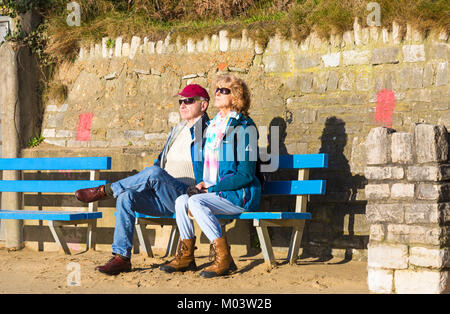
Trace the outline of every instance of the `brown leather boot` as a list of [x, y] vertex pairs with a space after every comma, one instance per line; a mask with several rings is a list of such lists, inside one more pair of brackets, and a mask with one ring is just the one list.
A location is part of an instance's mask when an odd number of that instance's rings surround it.
[[223, 235], [222, 237], [217, 239], [213, 241], [212, 245], [215, 255], [213, 264], [200, 273], [201, 277], [209, 278], [226, 275], [233, 271], [237, 270], [237, 266], [236, 266], [230, 253], [230, 248], [228, 244], [225, 236]]
[[127, 272], [131, 271], [131, 264], [130, 260], [127, 260], [118, 255], [114, 255], [105, 265], [96, 267], [95, 270], [108, 275], [116, 275], [122, 272]]
[[196, 270], [197, 268], [194, 255], [194, 250], [196, 249], [195, 244], [196, 238], [192, 239], [186, 239], [179, 241], [178, 246], [177, 254], [174, 260], [167, 264], [161, 266], [160, 270], [170, 273], [174, 272], [179, 271], [183, 272], [189, 270]]
[[97, 187], [92, 188], [88, 188], [77, 190], [75, 193], [76, 198], [81, 201], [87, 203], [105, 199], [107, 198], [107, 195], [105, 191], [105, 187], [106, 186], [102, 185]]

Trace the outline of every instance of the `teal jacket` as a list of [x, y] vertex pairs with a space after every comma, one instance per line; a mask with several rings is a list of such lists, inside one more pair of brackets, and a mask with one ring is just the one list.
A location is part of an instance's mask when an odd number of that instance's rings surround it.
[[256, 211], [259, 209], [261, 194], [261, 184], [255, 175], [258, 152], [258, 132], [255, 124], [251, 118], [238, 114], [236, 118], [232, 118], [223, 138], [219, 151], [219, 159], [217, 179], [216, 185], [209, 187], [208, 192], [214, 192], [221, 197], [230, 201], [234, 204], [241, 207], [246, 211]]

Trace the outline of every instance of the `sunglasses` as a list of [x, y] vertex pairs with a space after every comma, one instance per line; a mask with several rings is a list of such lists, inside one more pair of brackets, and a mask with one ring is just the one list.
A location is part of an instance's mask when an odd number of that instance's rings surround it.
[[231, 90], [227, 88], [217, 88], [215, 92], [217, 94], [219, 92], [221, 93], [219, 94], [227, 95], [231, 93]]
[[187, 98], [183, 99], [179, 99], [179, 103], [180, 107], [184, 102], [185, 105], [189, 105], [193, 104], [196, 100], [196, 98]]

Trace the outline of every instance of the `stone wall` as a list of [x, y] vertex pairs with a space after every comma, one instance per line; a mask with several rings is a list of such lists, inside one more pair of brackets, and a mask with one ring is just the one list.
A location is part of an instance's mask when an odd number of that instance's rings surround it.
[[[141, 169], [158, 154], [170, 130], [179, 120], [177, 99], [172, 96], [188, 83], [199, 83], [210, 90], [212, 80], [221, 73], [230, 72], [244, 79], [252, 92], [252, 105], [250, 113], [260, 130], [260, 146], [269, 145], [269, 126], [281, 127], [280, 153], [329, 153], [329, 170], [311, 171], [311, 178], [327, 179], [327, 196], [310, 197], [309, 210], [314, 218], [307, 225], [302, 244], [304, 256], [318, 256], [323, 258], [338, 255], [348, 258], [365, 257], [369, 233], [369, 226], [365, 216], [366, 198], [364, 192], [365, 138], [371, 129], [380, 125], [407, 132], [416, 121], [450, 126], [448, 62], [450, 53], [447, 32], [432, 31], [425, 36], [409, 25], [393, 24], [391, 30], [376, 27], [364, 28], [355, 21], [354, 30], [322, 40], [314, 33], [299, 43], [276, 36], [263, 46], [250, 39], [244, 30], [240, 38], [230, 38], [225, 30], [199, 41], [189, 40], [185, 43], [175, 37], [154, 43], [146, 38], [133, 37], [130, 43], [119, 38], [104, 38], [101, 43], [81, 48], [78, 59], [72, 64], [59, 65], [53, 82], [67, 88], [67, 98], [63, 101], [51, 97], [47, 102], [41, 131], [46, 143], [56, 147], [51, 154], [58, 154], [58, 146], [64, 153], [73, 149], [86, 155], [95, 154], [99, 150], [107, 156], [129, 148], [137, 154], [133, 164], [112, 161], [115, 173]], [[277, 248], [286, 250], [291, 232], [281, 228], [273, 230], [272, 237]], [[263, 205], [274, 209], [294, 209], [293, 197], [279, 200], [263, 199]], [[47, 155], [48, 145], [24, 153], [34, 155]], [[212, 103], [208, 111], [212, 117], [216, 111]], [[295, 174], [282, 174], [289, 178], [296, 178]]]
[[368, 248], [368, 284], [371, 291], [379, 293], [439, 293], [450, 292], [450, 257], [449, 253], [450, 243], [450, 185], [449, 140], [447, 130], [443, 125], [417, 124], [412, 132], [396, 132], [391, 129], [380, 127], [371, 130], [366, 141], [367, 149], [367, 165], [365, 169], [365, 175], [368, 180], [365, 190], [368, 201], [366, 208], [366, 216], [370, 226], [370, 240]]

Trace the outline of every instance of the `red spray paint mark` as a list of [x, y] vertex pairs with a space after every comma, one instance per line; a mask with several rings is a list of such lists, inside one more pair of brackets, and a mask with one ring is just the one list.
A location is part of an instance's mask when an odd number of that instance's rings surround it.
[[222, 71], [226, 69], [227, 65], [226, 63], [219, 63], [218, 66], [217, 66], [220, 71]]
[[90, 131], [93, 117], [93, 113], [84, 113], [79, 115], [79, 123], [78, 123], [76, 139], [79, 141], [89, 141], [90, 139]]
[[395, 95], [393, 91], [385, 89], [377, 93], [377, 104], [376, 109], [375, 120], [381, 124], [386, 127], [392, 127], [392, 118], [394, 110], [396, 103]]

